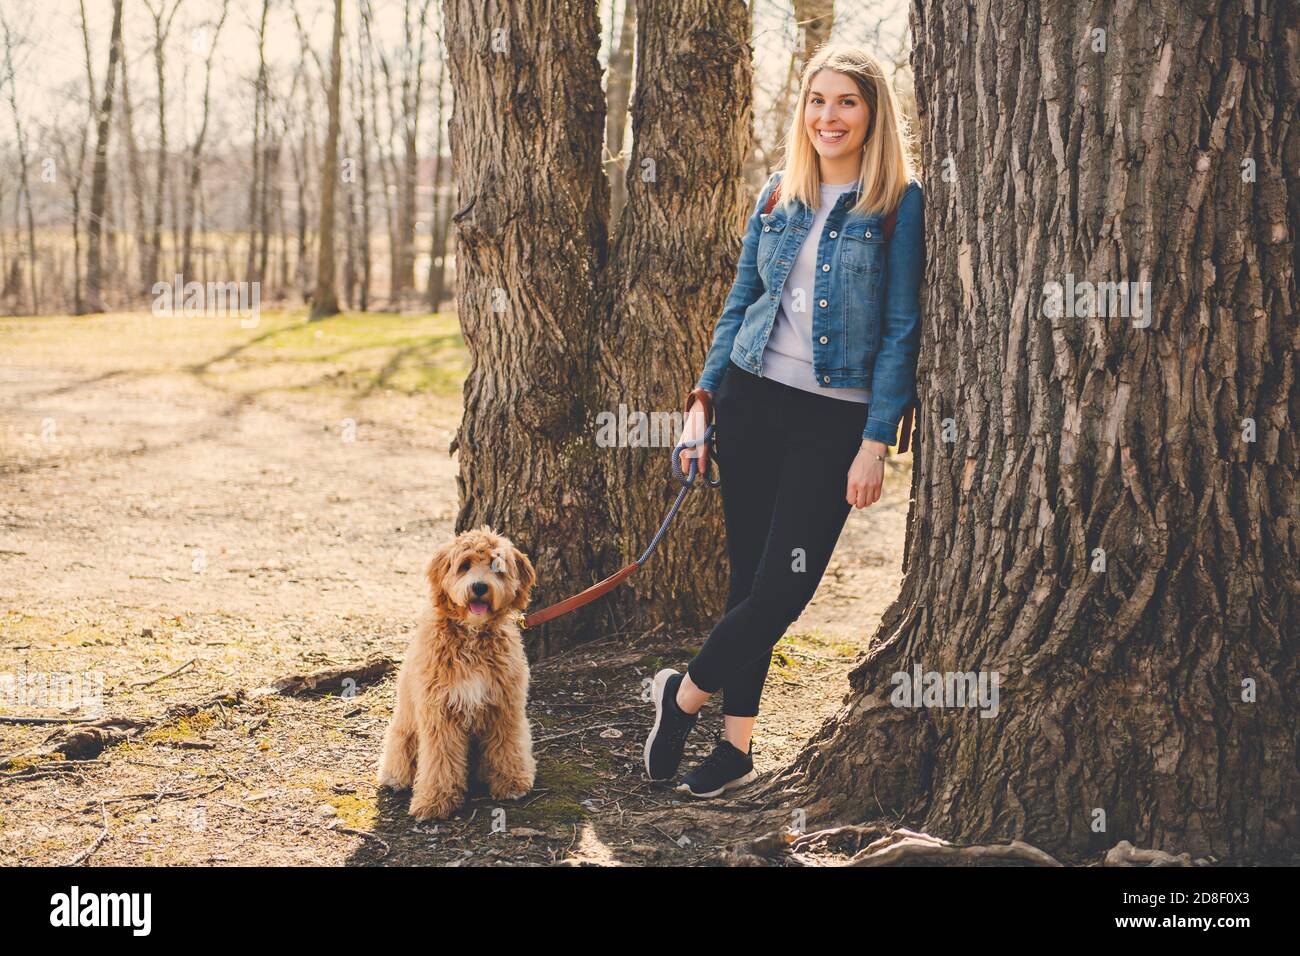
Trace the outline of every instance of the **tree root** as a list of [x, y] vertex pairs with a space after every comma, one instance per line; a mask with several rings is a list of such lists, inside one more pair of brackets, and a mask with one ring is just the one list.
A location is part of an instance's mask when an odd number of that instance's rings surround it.
[[394, 670], [399, 662], [382, 654], [376, 654], [362, 662], [323, 669], [307, 674], [295, 674], [275, 681], [250, 693], [253, 698], [277, 694], [284, 696], [295, 696], [315, 692], [322, 693], [331, 692], [345, 697], [358, 686], [362, 684], [375, 682]]
[[1139, 866], [1162, 867], [1187, 867], [1212, 865], [1213, 860], [1204, 858], [1193, 861], [1189, 853], [1173, 855], [1161, 850], [1136, 848], [1128, 841], [1121, 841], [1105, 853], [1103, 865], [1109, 867], [1130, 867]]
[[866, 844], [872, 843], [888, 833], [889, 828], [878, 825], [846, 825], [805, 833], [791, 834], [790, 852], [801, 852], [815, 846], [823, 846], [837, 852], [857, 853]]
[[77, 761], [89, 761], [99, 756], [105, 749], [122, 743], [153, 727], [226, 703], [239, 703], [245, 698], [242, 691], [220, 693], [201, 702], [173, 705], [160, 718], [109, 717], [61, 728], [51, 733], [39, 746], [0, 759], [0, 770], [8, 770], [17, 763], [28, 764], [37, 763], [47, 759]]
[[1045, 852], [1020, 841], [1004, 844], [959, 846], [926, 834], [899, 828], [869, 845], [855, 856], [847, 865], [859, 867], [923, 865], [958, 866], [1003, 865], [1061, 867], [1061, 863]]
[[841, 826], [805, 833], [786, 830], [770, 832], [755, 840], [727, 848], [718, 859], [728, 865], [761, 865], [787, 853], [792, 861], [799, 862], [797, 855], [815, 847], [854, 854], [846, 865], [857, 867], [925, 865], [946, 866], [988, 866], [995, 865], [1060, 867], [1061, 863], [1047, 853], [1020, 841], [994, 845], [957, 845], [926, 834], [902, 828], [891, 829], [879, 824]]

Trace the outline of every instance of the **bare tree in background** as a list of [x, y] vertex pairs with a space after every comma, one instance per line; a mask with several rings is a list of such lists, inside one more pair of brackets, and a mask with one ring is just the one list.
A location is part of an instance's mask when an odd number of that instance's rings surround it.
[[157, 85], [158, 137], [156, 173], [154, 183], [154, 206], [151, 233], [147, 249], [143, 250], [143, 276], [145, 289], [152, 286], [157, 277], [161, 258], [162, 228], [165, 200], [168, 193], [168, 169], [169, 165], [167, 123], [166, 64], [166, 45], [174, 19], [184, 0], [175, 0], [168, 13], [166, 0], [158, 0], [156, 7], [153, 0], [143, 0], [153, 20], [153, 56]]
[[17, 83], [14, 56], [19, 43], [2, 11], [0, 11], [0, 25], [3, 29], [4, 39], [5, 73], [2, 79], [5, 86], [15, 132], [15, 142], [19, 163], [19, 199], [25, 208], [28, 240], [28, 273], [31, 299], [30, 308], [33, 313], [38, 312], [40, 299], [37, 282], [37, 249], [33, 206], [29, 180], [29, 156], [27, 139], [17, 101]]
[[103, 94], [96, 125], [96, 145], [93, 164], [91, 193], [88, 223], [88, 252], [85, 308], [87, 312], [103, 312], [103, 276], [101, 239], [103, 230], [107, 191], [108, 151], [114, 100], [114, 90], [118, 63], [121, 56], [123, 0], [113, 0], [113, 17], [109, 45], [109, 55]]
[[76, 135], [64, 130], [58, 138], [59, 155], [69, 195], [73, 246], [73, 314], [82, 314], [84, 305], [81, 266], [81, 196], [85, 181], [86, 157], [90, 128], [94, 118], [96, 91], [90, 40], [84, 0], [79, 0], [79, 20], [86, 77], [86, 99], [81, 108], [80, 121], [75, 124]]
[[135, 134], [135, 119], [130, 70], [130, 58], [124, 52], [119, 62], [120, 78], [120, 100], [121, 108], [117, 111], [120, 134], [126, 149], [126, 163], [130, 184], [130, 194], [140, 270], [138, 287], [130, 291], [148, 291], [154, 279], [145, 270], [146, 251], [149, 245], [149, 221], [145, 207], [146, 191], [144, 165]]
[[371, 207], [370, 153], [371, 143], [368, 118], [371, 97], [369, 85], [372, 81], [372, 59], [368, 53], [369, 39], [369, 3], [361, 2], [357, 35], [355, 66], [352, 74], [353, 92], [351, 103], [358, 144], [357, 155], [359, 182], [360, 219], [358, 242], [359, 269], [358, 280], [358, 306], [361, 311], [368, 311], [370, 304], [372, 257], [371, 232], [372, 228]]
[[317, 279], [310, 314], [312, 321], [337, 314], [339, 310], [335, 285], [334, 223], [338, 168], [338, 143], [340, 128], [341, 53], [342, 31], [342, 0], [335, 0], [329, 95], [329, 116], [321, 178], [321, 199]]
[[[606, 156], [606, 170], [610, 185], [610, 230], [615, 229], [627, 200], [626, 173], [627, 167], [624, 155], [624, 141], [632, 83], [635, 48], [637, 9], [635, 0], [625, 0], [617, 48], [611, 47], [606, 85], [607, 113], [605, 142]], [[611, 4], [611, 21], [618, 2], [614, 0]]]
[[811, 59], [818, 47], [830, 40], [834, 22], [834, 0], [793, 0], [793, 7], [802, 42], [795, 52], [797, 58], [794, 64], [794, 74], [796, 78], [801, 75], [804, 67]]
[[441, 24], [436, 34], [439, 56], [439, 67], [436, 83], [436, 108], [432, 149], [434, 159], [429, 233], [431, 238], [429, 273], [426, 292], [427, 308], [436, 312], [440, 307], [445, 291], [451, 202], [442, 195], [446, 190], [450, 164], [443, 159], [444, 150], [445, 102], [447, 75], [447, 61]]
[[193, 273], [192, 247], [195, 223], [196, 205], [202, 186], [204, 150], [210, 122], [210, 100], [212, 69], [219, 39], [229, 11], [229, 0], [222, 0], [220, 12], [210, 33], [206, 34], [207, 49], [204, 61], [204, 76], [200, 124], [195, 139], [188, 152], [187, 164], [188, 172], [188, 184], [184, 198], [183, 224], [181, 258], [181, 273], [188, 280]]
[[254, 83], [254, 94], [251, 154], [251, 173], [249, 182], [247, 227], [248, 235], [247, 255], [245, 272], [247, 281], [252, 282], [260, 281], [261, 277], [257, 271], [260, 260], [257, 247], [257, 238], [260, 224], [261, 178], [264, 174], [262, 159], [262, 142], [269, 91], [268, 67], [265, 53], [267, 23], [271, 0], [263, 0], [257, 28], [257, 45], [258, 67]]
[[403, 9], [403, 43], [400, 60], [400, 119], [403, 148], [397, 227], [396, 273], [393, 278], [393, 296], [400, 308], [406, 295], [414, 286], [415, 241], [417, 214], [417, 204], [419, 127], [424, 87], [423, 75], [428, 32], [427, 23], [429, 0], [420, 0], [417, 18], [413, 19], [410, 0], [406, 0]]

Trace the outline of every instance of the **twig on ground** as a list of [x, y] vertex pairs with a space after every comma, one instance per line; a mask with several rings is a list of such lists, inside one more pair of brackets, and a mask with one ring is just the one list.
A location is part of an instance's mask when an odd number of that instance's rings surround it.
[[67, 865], [72, 866], [80, 865], [102, 846], [107, 839], [110, 833], [108, 816], [102, 800], [100, 806], [103, 823], [103, 829], [91, 846], [77, 854]]
[[151, 686], [173, 676], [177, 675], [191, 666], [197, 663], [197, 658], [193, 658], [183, 664], [174, 670], [151, 680], [144, 682], [133, 683], [131, 686], [141, 688]]
[[344, 826], [336, 826], [329, 828], [332, 832], [344, 833], [357, 836], [375, 841], [383, 848], [383, 852], [380, 857], [381, 859], [387, 856], [390, 851], [390, 847], [388, 843], [377, 835], [369, 831], [359, 830]]

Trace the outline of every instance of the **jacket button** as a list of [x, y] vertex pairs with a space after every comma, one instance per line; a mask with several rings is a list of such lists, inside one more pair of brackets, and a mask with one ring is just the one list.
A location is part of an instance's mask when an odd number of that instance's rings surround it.
[[827, 272], [830, 270], [830, 266], [828, 263], [823, 265], [822, 270], [823, 272]]
[[770, 232], [770, 226], [765, 225], [763, 231], [766, 232]]
[[824, 308], [828, 306], [828, 301], [825, 299], [821, 299], [819, 302], [820, 307]]
[[829, 376], [825, 376], [824, 375], [823, 380], [826, 384], [830, 382], [830, 378]]
[[864, 238], [870, 239], [872, 235], [871, 231], [867, 230], [864, 234]]
[[821, 336], [819, 341], [823, 344], [829, 343], [828, 342], [828, 337], [823, 335], [824, 336]]
[[832, 230], [829, 234], [829, 237], [833, 239], [837, 237], [837, 231]]

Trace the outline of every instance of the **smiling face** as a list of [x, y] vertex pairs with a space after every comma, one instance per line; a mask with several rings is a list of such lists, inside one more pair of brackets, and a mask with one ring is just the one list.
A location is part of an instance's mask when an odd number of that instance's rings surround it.
[[804, 129], [826, 169], [827, 161], [850, 161], [855, 164], [860, 151], [865, 143], [871, 120], [870, 107], [853, 79], [847, 75], [824, 68], [812, 77], [804, 109]]
[[485, 526], [479, 529], [464, 532], [435, 552], [427, 573], [435, 606], [447, 617], [475, 630], [489, 625], [505, 614], [526, 609], [535, 574], [531, 561], [505, 537], [492, 532]]

